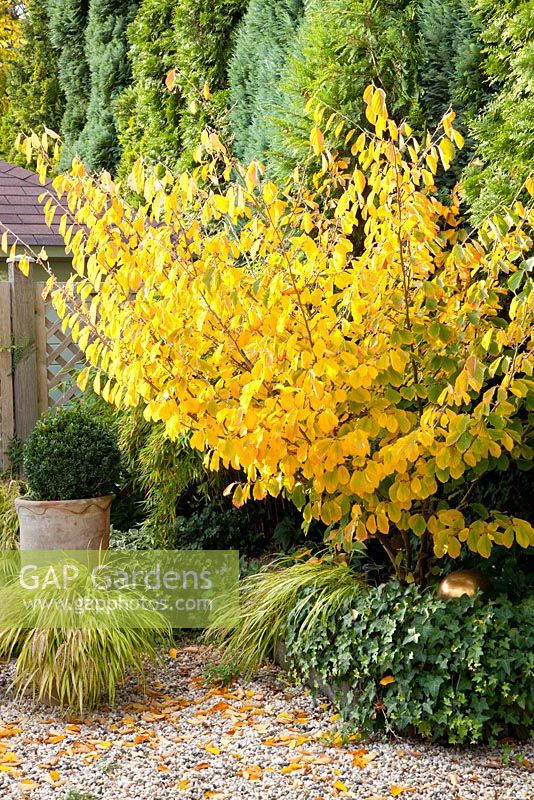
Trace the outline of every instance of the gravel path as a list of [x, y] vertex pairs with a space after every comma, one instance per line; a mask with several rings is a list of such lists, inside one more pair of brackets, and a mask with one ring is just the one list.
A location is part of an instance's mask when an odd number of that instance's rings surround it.
[[534, 800], [534, 743], [519, 745], [504, 757], [502, 748], [466, 748], [458, 750], [402, 740], [396, 743], [336, 743], [335, 720], [329, 705], [314, 700], [306, 691], [288, 686], [277, 670], [266, 667], [254, 681], [236, 683], [226, 689], [207, 688], [201, 680], [206, 663], [212, 657], [205, 647], [193, 645], [181, 647], [175, 659], [166, 656], [164, 664], [150, 675], [145, 691], [133, 681], [123, 687], [115, 708], [80, 719], [52, 709], [32, 709], [29, 703], [14, 702], [6, 693], [12, 667], [0, 664], [0, 799], [63, 800], [242, 800], [326, 800], [330, 798], [356, 798], [360, 800], [388, 800], [392, 797], [416, 800]]

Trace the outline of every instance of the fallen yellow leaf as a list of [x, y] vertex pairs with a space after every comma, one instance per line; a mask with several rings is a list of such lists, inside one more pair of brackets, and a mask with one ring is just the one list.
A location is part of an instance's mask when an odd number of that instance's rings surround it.
[[2, 728], [0, 731], [0, 738], [7, 738], [19, 735], [19, 734], [23, 733], [23, 730], [19, 728], [9, 728], [11, 729]]
[[214, 746], [214, 745], [209, 744], [204, 747], [206, 751], [214, 755], [219, 755], [221, 751], [218, 747]]
[[244, 768], [238, 771], [238, 774], [245, 778], [249, 780], [257, 780], [261, 779], [263, 772], [261, 767], [257, 765], [253, 765]]
[[61, 780], [61, 776], [59, 772], [57, 770], [53, 770], [47, 773], [46, 779], [47, 779], [52, 783], [57, 783]]
[[19, 782], [18, 786], [19, 790], [23, 792], [23, 793], [31, 791], [37, 787], [38, 785], [36, 782], [30, 779], [24, 779]]
[[347, 792], [348, 790], [347, 786], [340, 780], [336, 780], [333, 784], [334, 788], [341, 792]]
[[178, 789], [183, 791], [187, 789], [189, 787], [190, 781], [186, 779], [183, 779], [178, 782], [177, 787]]
[[8, 765], [0, 764], [0, 772], [3, 772], [8, 774], [19, 775], [21, 774], [20, 770], [15, 766], [11, 765], [12, 766]]
[[397, 797], [403, 793], [408, 792], [412, 792], [416, 791], [414, 787], [401, 786], [393, 785], [391, 788], [391, 797]]
[[385, 686], [386, 686], [396, 681], [395, 676], [389, 675], [384, 677], [380, 680], [380, 685]]
[[169, 657], [174, 660], [177, 658], [178, 652], [176, 648], [171, 648], [168, 653]]
[[44, 741], [45, 744], [55, 744], [60, 742], [64, 740], [66, 736], [62, 735], [48, 735]]
[[293, 715], [287, 712], [282, 712], [277, 715], [276, 720], [279, 721], [292, 721], [294, 717], [293, 716]]
[[0, 757], [0, 763], [5, 764], [20, 764], [20, 759], [15, 752], [7, 752]]
[[296, 762], [291, 762], [290, 764], [281, 768], [280, 772], [283, 774], [288, 774], [296, 771], [300, 771], [308, 769], [305, 764], [300, 763]]

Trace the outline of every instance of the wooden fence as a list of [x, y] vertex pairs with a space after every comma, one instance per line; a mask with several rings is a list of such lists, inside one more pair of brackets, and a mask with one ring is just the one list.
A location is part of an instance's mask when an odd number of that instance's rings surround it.
[[52, 407], [56, 407], [69, 401], [76, 393], [75, 373], [82, 363], [82, 356], [68, 333], [62, 331], [60, 322], [50, 300], [43, 298], [44, 283], [34, 282], [31, 274], [26, 278], [15, 264], [9, 264], [8, 281], [0, 281], [0, 471], [8, 469], [10, 442], [16, 437], [22, 440], [27, 438], [41, 413]]

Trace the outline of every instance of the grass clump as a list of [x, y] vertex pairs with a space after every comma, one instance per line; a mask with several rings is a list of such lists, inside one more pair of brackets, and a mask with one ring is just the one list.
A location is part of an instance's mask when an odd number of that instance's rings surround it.
[[[69, 588], [51, 586], [35, 590], [35, 603], [31, 603], [33, 595], [15, 582], [2, 590], [0, 600], [3, 605], [4, 628], [0, 632], [0, 656], [9, 658], [17, 655], [13, 687], [18, 695], [29, 694], [39, 702], [51, 702], [82, 713], [104, 702], [113, 704], [118, 686], [130, 672], [144, 675], [146, 663], [157, 659], [159, 645], [171, 638], [169, 624], [159, 612], [144, 609], [141, 604], [142, 596], [133, 589], [109, 590], [94, 585], [90, 569], [86, 568]], [[42, 568], [42, 578], [46, 575], [46, 568]], [[127, 600], [132, 609], [124, 607]], [[102, 612], [103, 603], [107, 610]]]
[[19, 482], [15, 480], [8, 481], [0, 481], [0, 551], [19, 549], [19, 526], [18, 519], [15, 507], [15, 499], [21, 495], [21, 487]]
[[235, 602], [230, 602], [221, 609], [206, 633], [207, 640], [217, 642], [223, 652], [219, 670], [228, 665], [234, 674], [250, 675], [267, 659], [275, 653], [278, 643], [283, 643], [289, 617], [294, 611], [304, 605], [308, 606], [306, 625], [312, 626], [334, 613], [357, 588], [365, 589], [364, 578], [348, 564], [331, 556], [310, 559], [294, 561], [287, 557], [276, 560], [263, 570], [242, 580], [238, 588], [240, 610], [239, 619], [235, 618]]

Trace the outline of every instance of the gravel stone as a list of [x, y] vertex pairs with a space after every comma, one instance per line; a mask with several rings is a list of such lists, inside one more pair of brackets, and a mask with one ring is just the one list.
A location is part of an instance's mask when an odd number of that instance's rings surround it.
[[397, 795], [402, 800], [534, 800], [534, 742], [513, 744], [509, 753], [498, 747], [448, 747], [410, 740], [336, 743], [336, 716], [328, 702], [313, 698], [305, 689], [288, 685], [283, 674], [273, 666], [265, 666], [254, 680], [236, 682], [225, 688], [207, 687], [202, 679], [205, 665], [215, 657], [207, 647], [194, 644], [181, 647], [175, 660], [165, 654], [159, 667], [150, 667], [144, 685], [132, 678], [125, 682], [113, 707], [81, 716], [34, 704], [29, 699], [17, 700], [9, 693], [13, 664], [0, 664], [0, 800], [170, 800], [326, 800], [349, 797], [358, 800], [386, 800]]

